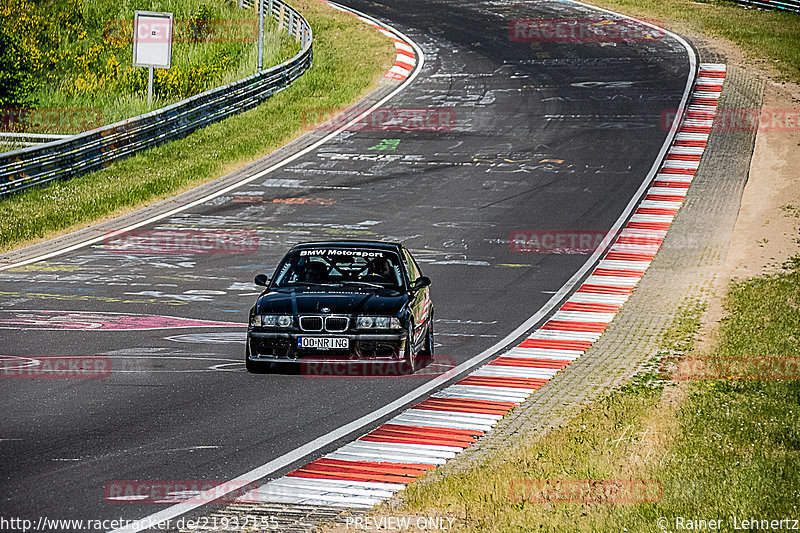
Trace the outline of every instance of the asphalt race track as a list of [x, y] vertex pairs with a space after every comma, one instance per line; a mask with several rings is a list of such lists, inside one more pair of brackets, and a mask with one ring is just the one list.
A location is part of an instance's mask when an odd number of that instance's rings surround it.
[[[678, 108], [691, 69], [685, 48], [668, 37], [625, 43], [516, 42], [509, 37], [509, 22], [518, 18], [584, 18], [597, 13], [564, 1], [516, 2], [379, 1], [348, 0], [347, 5], [390, 23], [413, 39], [425, 53], [424, 69], [414, 83], [386, 105], [393, 109], [437, 108], [445, 118], [445, 127], [369, 128], [344, 133], [287, 166], [232, 193], [137, 231], [210, 235], [239, 230], [249, 245], [227, 247], [221, 243], [210, 253], [165, 253], [146, 247], [130, 252], [99, 244], [44, 261], [0, 272], [0, 352], [8, 362], [41, 356], [106, 356], [113, 366], [103, 379], [1, 379], [0, 441], [4, 516], [137, 519], [166, 506], [106, 500], [103, 486], [114, 480], [226, 480], [255, 468], [388, 403], [496, 343], [537, 311], [586, 261], [587, 253], [518, 253], [509, 244], [509, 235], [517, 229], [584, 232], [609, 229], [634, 195], [656, 159], [668, 133], [661, 123], [661, 111]], [[258, 291], [251, 281], [256, 273], [268, 273], [291, 245], [302, 240], [357, 238], [402, 241], [416, 256], [433, 283], [437, 339], [437, 360], [413, 377], [372, 377], [310, 376], [290, 371], [258, 375], [246, 374], [243, 365], [245, 321]]]

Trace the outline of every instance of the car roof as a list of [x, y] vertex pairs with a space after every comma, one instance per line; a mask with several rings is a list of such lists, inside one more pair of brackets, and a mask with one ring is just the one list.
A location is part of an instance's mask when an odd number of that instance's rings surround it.
[[292, 250], [296, 250], [316, 248], [351, 248], [356, 249], [361, 248], [376, 249], [390, 251], [400, 254], [403, 244], [379, 241], [353, 240], [338, 240], [336, 241], [319, 241], [299, 243], [292, 247]]

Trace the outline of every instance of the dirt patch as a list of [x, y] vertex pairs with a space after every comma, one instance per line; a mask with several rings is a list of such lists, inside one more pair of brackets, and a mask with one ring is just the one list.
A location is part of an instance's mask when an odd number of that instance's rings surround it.
[[[745, 187], [738, 215], [725, 261], [715, 278], [697, 344], [698, 352], [709, 352], [716, 343], [718, 322], [725, 316], [724, 296], [731, 281], [778, 271], [787, 259], [800, 253], [800, 161], [800, 125], [796, 123], [790, 131], [769, 131], [763, 122], [757, 134], [747, 183]], [[762, 111], [800, 109], [800, 85], [775, 82], [767, 76]], [[765, 76], [763, 71], [756, 69], [757, 75]]]
[[[751, 163], [749, 179], [745, 188], [729, 251], [720, 278], [741, 278], [776, 271], [786, 259], [800, 252], [798, 228], [800, 221], [800, 126], [795, 124], [794, 131], [766, 131], [762, 123], [762, 129], [757, 133], [755, 149]], [[793, 93], [774, 83], [767, 83], [762, 110], [798, 109], [800, 102], [800, 90], [796, 86]]]

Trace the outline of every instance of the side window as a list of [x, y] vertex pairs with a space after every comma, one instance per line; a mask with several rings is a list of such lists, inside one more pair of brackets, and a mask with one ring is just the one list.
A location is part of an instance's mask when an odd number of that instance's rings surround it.
[[407, 271], [411, 282], [415, 281], [416, 279], [420, 277], [420, 273], [418, 268], [415, 262], [408, 252], [404, 248], [402, 258]]

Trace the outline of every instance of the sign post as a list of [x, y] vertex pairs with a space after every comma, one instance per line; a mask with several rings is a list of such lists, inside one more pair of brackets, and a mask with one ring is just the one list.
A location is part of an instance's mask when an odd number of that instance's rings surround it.
[[263, 22], [264, 14], [264, 0], [259, 0], [258, 6], [259, 16], [259, 28], [258, 43], [257, 66], [257, 71], [259, 74], [262, 70], [263, 60], [263, 30], [264, 20]]
[[173, 13], [136, 11], [134, 22], [133, 47], [133, 67], [148, 67], [148, 108], [152, 107], [154, 68], [171, 68], [171, 63], [173, 32]]

